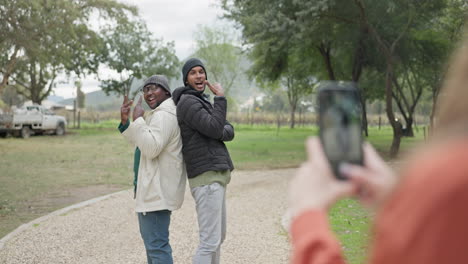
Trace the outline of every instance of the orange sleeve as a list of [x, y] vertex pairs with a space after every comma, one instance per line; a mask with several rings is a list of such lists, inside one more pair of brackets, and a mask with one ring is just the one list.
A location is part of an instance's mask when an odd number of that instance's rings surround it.
[[[468, 263], [468, 150], [468, 140], [447, 144], [423, 153], [413, 160], [403, 176], [403, 181], [378, 216], [370, 261], [373, 264], [413, 264]], [[293, 248], [292, 264], [342, 264], [344, 261], [339, 244], [329, 229], [326, 211], [310, 211], [300, 214], [292, 223], [291, 232]]]
[[371, 264], [409, 264], [420, 263], [429, 264], [452, 263], [468, 263], [468, 151], [468, 141], [443, 146], [423, 154], [406, 170], [405, 180], [382, 211], [376, 222], [374, 250], [371, 255]]
[[291, 228], [292, 245], [293, 249], [292, 258], [292, 264], [341, 264], [345, 263], [341, 251], [340, 245], [332, 233], [329, 228], [327, 215], [325, 211], [311, 211], [313, 210], [302, 213], [293, 222]]

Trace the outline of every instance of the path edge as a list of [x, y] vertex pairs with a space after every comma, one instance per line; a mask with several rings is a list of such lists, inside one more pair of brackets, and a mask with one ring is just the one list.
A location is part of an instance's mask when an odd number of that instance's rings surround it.
[[109, 198], [112, 196], [117, 195], [121, 193], [127, 192], [132, 189], [126, 189], [109, 194], [101, 196], [75, 204], [69, 206], [52, 212], [48, 214], [35, 219], [27, 223], [21, 225], [0, 239], [0, 250], [2, 250], [4, 246], [8, 241], [16, 236], [22, 232], [33, 226], [33, 225], [41, 223], [55, 216], [63, 214], [73, 210], [81, 208], [98, 202]]

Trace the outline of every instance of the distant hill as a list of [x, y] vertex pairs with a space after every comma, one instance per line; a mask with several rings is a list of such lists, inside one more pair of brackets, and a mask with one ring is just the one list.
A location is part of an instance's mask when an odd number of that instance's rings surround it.
[[64, 100], [64, 97], [60, 96], [51, 95], [47, 97], [47, 100], [50, 101], [57, 103], [58, 103]]
[[[91, 108], [97, 110], [103, 111], [112, 110], [118, 110], [122, 104], [123, 98], [122, 96], [118, 96], [112, 93], [110, 95], [106, 95], [102, 90], [91, 92], [85, 94], [85, 104], [86, 108]], [[70, 98], [59, 102], [60, 104], [69, 105], [73, 105], [74, 98]]]
[[[239, 106], [247, 101], [252, 96], [257, 96], [261, 91], [254, 82], [250, 80], [246, 73], [247, 69], [250, 68], [251, 63], [245, 54], [240, 53], [241, 59], [240, 66], [241, 70], [239, 75], [235, 79], [231, 90], [229, 94]], [[85, 94], [85, 108], [92, 109], [99, 111], [112, 111], [119, 110], [123, 100], [122, 96], [117, 95], [113, 93], [107, 95], [101, 90], [96, 91]], [[138, 90], [143, 85], [143, 80], [135, 80], [131, 87], [130, 98], [134, 98]], [[177, 78], [173, 78], [168, 82], [172, 90], [182, 86], [183, 83], [181, 74]], [[61, 104], [73, 106], [73, 98], [62, 100], [54, 101]], [[209, 68], [208, 66], [208, 76], [210, 81], [215, 82], [210, 75]], [[210, 93], [208, 87], [206, 92]], [[238, 107], [234, 106], [234, 110]], [[228, 106], [233, 107], [233, 104]]]

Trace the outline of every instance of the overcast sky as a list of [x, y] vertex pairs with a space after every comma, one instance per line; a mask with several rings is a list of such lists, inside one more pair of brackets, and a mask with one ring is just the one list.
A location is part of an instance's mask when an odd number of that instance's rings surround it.
[[[226, 21], [219, 18], [223, 12], [216, 0], [121, 0], [124, 2], [132, 4], [138, 7], [140, 15], [146, 22], [149, 30], [158, 38], [163, 38], [164, 42], [174, 41], [176, 54], [180, 60], [184, 60], [189, 55], [194, 52], [194, 46], [193, 35], [199, 25], [211, 25], [223, 23], [227, 23]], [[73, 81], [69, 84], [60, 84], [55, 90], [55, 95], [62, 96], [66, 98], [75, 96], [73, 85]], [[99, 82], [95, 76], [88, 76], [86, 79], [82, 80], [83, 90], [86, 93], [99, 89]]]

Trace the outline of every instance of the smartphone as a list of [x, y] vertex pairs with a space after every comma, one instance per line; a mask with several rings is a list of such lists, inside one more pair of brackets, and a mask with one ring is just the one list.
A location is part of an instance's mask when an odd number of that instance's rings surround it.
[[336, 178], [340, 180], [346, 180], [346, 176], [339, 174], [339, 167], [341, 163], [363, 164], [363, 152], [362, 147], [363, 141], [362, 137], [361, 114], [361, 108], [360, 99], [356, 83], [352, 82], [336, 81], [327, 81], [319, 83], [318, 95], [319, 117], [319, 131], [320, 138], [324, 152], [330, 164]]

